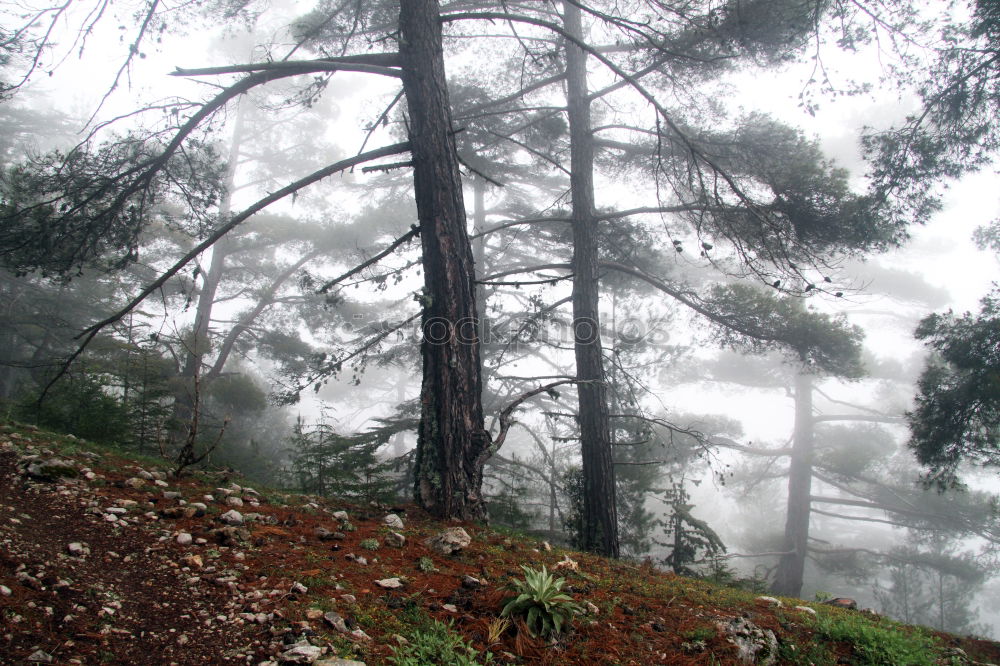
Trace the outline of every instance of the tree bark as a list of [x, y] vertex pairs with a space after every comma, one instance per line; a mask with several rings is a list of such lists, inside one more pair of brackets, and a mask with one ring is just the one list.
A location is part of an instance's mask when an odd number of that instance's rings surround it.
[[812, 412], [812, 376], [800, 371], [795, 380], [795, 417], [792, 452], [790, 462], [785, 533], [782, 550], [788, 553], [780, 558], [772, 588], [773, 592], [782, 596], [799, 597], [801, 593], [808, 542], [811, 507], [811, 486], [814, 449], [814, 418]]
[[[613, 557], [619, 556], [617, 514], [607, 397], [600, 330], [599, 301], [599, 252], [595, 215], [593, 172], [594, 150], [590, 119], [590, 103], [587, 97], [586, 53], [569, 42], [566, 46], [567, 58], [567, 102], [571, 144], [571, 185], [573, 244], [572, 270], [574, 275], [572, 300], [574, 325], [574, 346], [577, 370], [579, 418], [584, 482], [581, 543], [584, 549]], [[564, 24], [568, 33], [583, 40], [581, 12], [578, 5], [564, 1]]]
[[400, 4], [400, 47], [403, 87], [407, 99], [416, 202], [419, 220], [424, 275], [422, 360], [421, 413], [416, 455], [415, 494], [418, 503], [436, 517], [470, 520], [485, 519], [486, 515], [481, 493], [483, 467], [490, 454], [490, 438], [485, 429], [481, 400], [480, 347], [477, 329], [473, 257], [467, 229], [458, 159], [453, 134], [444, 65], [439, 7], [436, 0], [406, 0]]

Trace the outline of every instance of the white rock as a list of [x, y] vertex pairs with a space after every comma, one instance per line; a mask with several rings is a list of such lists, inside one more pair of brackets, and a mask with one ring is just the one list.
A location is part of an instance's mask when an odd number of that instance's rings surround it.
[[12, 590], [4, 585], [0, 585], [0, 596], [8, 597], [12, 595]]
[[471, 543], [471, 538], [463, 528], [459, 527], [452, 527], [444, 530], [438, 534], [425, 540], [424, 543], [433, 551], [442, 555], [450, 555], [460, 551]]
[[238, 497], [234, 496], [230, 496], [226, 498], [226, 505], [232, 507], [242, 507], [244, 503], [242, 499]]
[[349, 520], [348, 515], [346, 511], [337, 511], [332, 514], [333, 518], [341, 522], [345, 522]]
[[783, 607], [783, 603], [778, 599], [774, 597], [768, 596], [759, 596], [754, 600], [758, 601], [763, 602], [769, 605], [780, 608]]
[[244, 521], [242, 515], [234, 509], [220, 515], [219, 518], [225, 524], [233, 526], [242, 525]]
[[279, 658], [282, 663], [300, 663], [311, 664], [317, 660], [323, 653], [323, 649], [306, 643], [299, 643], [281, 654]]
[[401, 588], [403, 584], [398, 577], [393, 577], [385, 579], [377, 580], [374, 582], [381, 587], [388, 589], [396, 589]]
[[385, 516], [384, 521], [385, 525], [393, 529], [404, 529], [404, 524], [402, 520], [398, 515], [394, 514], [389, 514]]
[[805, 612], [814, 616], [817, 614], [816, 610], [810, 607], [802, 606], [795, 606], [794, 609], [800, 611]]
[[183, 546], [190, 545], [193, 541], [192, 535], [186, 532], [179, 532], [176, 538], [177, 543]]
[[69, 554], [75, 557], [84, 557], [90, 553], [90, 549], [86, 544], [79, 542], [71, 542], [67, 547]]

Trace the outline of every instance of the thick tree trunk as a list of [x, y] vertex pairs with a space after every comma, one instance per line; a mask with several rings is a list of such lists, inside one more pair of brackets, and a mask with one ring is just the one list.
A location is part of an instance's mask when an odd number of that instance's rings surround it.
[[774, 593], [785, 596], [800, 597], [808, 545], [811, 504], [810, 500], [814, 449], [814, 418], [812, 412], [812, 376], [801, 372], [795, 379], [795, 417], [792, 452], [790, 462], [785, 535], [782, 550], [790, 554], [781, 556], [772, 587]]
[[[571, 186], [573, 233], [573, 292], [574, 344], [577, 370], [582, 459], [584, 481], [581, 541], [584, 549], [614, 557], [619, 555], [618, 531], [614, 475], [599, 315], [599, 249], [594, 216], [593, 143], [590, 122], [590, 105], [587, 94], [586, 54], [573, 44], [567, 44], [567, 100], [571, 142]], [[564, 22], [568, 33], [582, 39], [583, 33], [580, 8], [571, 2], [564, 2]]]
[[403, 84], [408, 106], [415, 192], [422, 244], [424, 277], [423, 314], [421, 413], [416, 456], [415, 493], [417, 502], [435, 516], [470, 520], [486, 518], [481, 492], [483, 467], [490, 454], [490, 438], [485, 429], [481, 401], [480, 358], [472, 251], [468, 236], [457, 154], [452, 130], [443, 55], [439, 8], [437, 0], [404, 0], [400, 13], [400, 48], [403, 66]]

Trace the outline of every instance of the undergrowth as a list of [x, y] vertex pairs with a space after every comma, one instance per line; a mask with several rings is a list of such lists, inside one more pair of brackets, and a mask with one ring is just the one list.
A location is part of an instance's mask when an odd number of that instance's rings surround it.
[[478, 651], [466, 642], [463, 637], [451, 630], [451, 626], [436, 620], [411, 633], [407, 639], [409, 643], [395, 648], [387, 663], [396, 666], [426, 666], [431, 663], [440, 666], [474, 666], [493, 663], [493, 655], [489, 651], [480, 656]]

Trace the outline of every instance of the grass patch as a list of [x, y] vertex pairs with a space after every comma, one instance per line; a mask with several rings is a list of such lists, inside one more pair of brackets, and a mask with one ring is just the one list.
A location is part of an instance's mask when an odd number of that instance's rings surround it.
[[874, 623], [866, 617], [853, 614], [846, 616], [820, 617], [814, 627], [817, 635], [830, 641], [846, 642], [852, 645], [856, 663], [874, 666], [897, 666], [904, 663], [910, 666], [934, 666], [937, 662], [936, 657], [936, 640], [918, 629], [914, 629], [905, 632], [899, 628], [890, 624]]

